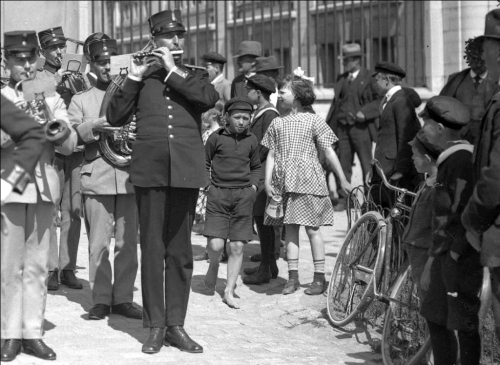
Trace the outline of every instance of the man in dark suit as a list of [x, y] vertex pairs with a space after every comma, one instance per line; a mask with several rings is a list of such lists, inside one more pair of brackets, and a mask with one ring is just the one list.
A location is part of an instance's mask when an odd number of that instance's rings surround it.
[[238, 66], [240, 74], [233, 81], [231, 87], [231, 98], [236, 97], [245, 97], [247, 93], [245, 80], [253, 74], [254, 65], [256, 58], [261, 56], [262, 48], [261, 43], [256, 41], [243, 41], [240, 45], [237, 55], [234, 57]]
[[179, 10], [166, 10], [149, 17], [152, 38], [157, 48], [152, 52], [158, 57], [159, 66], [149, 66], [146, 59], [133, 59], [127, 79], [111, 100], [107, 112], [107, 121], [114, 126], [121, 126], [129, 122], [135, 113], [137, 126], [137, 138], [133, 146], [130, 179], [134, 186], [139, 213], [140, 233], [142, 289], [144, 311], [143, 316], [144, 327], [150, 327], [150, 334], [142, 349], [146, 354], [159, 352], [163, 344], [178, 347], [183, 351], [199, 353], [204, 349], [188, 336], [183, 327], [188, 303], [193, 266], [191, 232], [199, 188], [206, 186], [205, 155], [201, 135], [201, 114], [214, 107], [220, 96], [210, 83], [206, 70], [181, 64], [185, 30]]
[[460, 72], [450, 75], [447, 83], [440, 92], [440, 95], [454, 97], [463, 103], [469, 110], [471, 117], [470, 122], [462, 129], [462, 137], [472, 143], [479, 137], [481, 119], [485, 113], [486, 108], [494, 93], [497, 80], [493, 80], [482, 57], [483, 40], [479, 37], [466, 41], [465, 54], [465, 59], [470, 67]]
[[[418, 183], [418, 174], [415, 169], [412, 160], [412, 152], [411, 147], [408, 143], [414, 138], [421, 126], [415, 112], [415, 107], [401, 86], [402, 79], [406, 74], [402, 68], [395, 64], [388, 62], [379, 62], [376, 66], [374, 76], [376, 81], [379, 94], [384, 96], [380, 105], [380, 120], [375, 151], [375, 157], [381, 164], [385, 175], [392, 184], [396, 184], [400, 187], [413, 191]], [[366, 178], [374, 183], [380, 183], [381, 179], [375, 171]], [[383, 206], [391, 203], [387, 202]]]
[[[359, 44], [353, 43], [342, 46], [342, 60], [346, 72], [339, 76], [334, 87], [335, 94], [326, 120], [339, 139], [338, 146], [339, 158], [344, 172], [349, 182], [351, 181], [354, 153], [358, 154], [364, 177], [370, 169], [370, 162], [372, 158], [372, 143], [376, 138], [376, 129], [375, 122], [378, 117], [378, 97], [375, 87], [375, 82], [371, 76], [371, 72], [361, 67], [361, 59], [363, 55]], [[345, 197], [335, 207], [335, 211], [345, 210]]]

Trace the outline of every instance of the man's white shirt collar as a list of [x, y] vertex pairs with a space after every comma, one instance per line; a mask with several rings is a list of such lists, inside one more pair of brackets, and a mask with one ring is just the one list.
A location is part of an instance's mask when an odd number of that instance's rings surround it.
[[215, 84], [220, 81], [223, 77], [223, 74], [218, 75], [215, 79], [214, 77], [214, 80], [212, 80], [211, 84]]
[[[487, 71], [480, 75], [479, 75], [482, 80], [483, 80], [487, 77], [488, 73], [488, 69]], [[471, 68], [470, 73], [470, 77], [474, 79], [477, 75]]]
[[402, 87], [400, 85], [396, 85], [387, 92], [385, 98], [386, 96], [386, 101], [384, 105], [383, 104], [383, 108], [385, 108], [385, 106], [391, 98], [397, 91], [402, 90]]
[[349, 76], [352, 76], [353, 81], [355, 79], [356, 79], [360, 72], [360, 69], [352, 73], [349, 73]]

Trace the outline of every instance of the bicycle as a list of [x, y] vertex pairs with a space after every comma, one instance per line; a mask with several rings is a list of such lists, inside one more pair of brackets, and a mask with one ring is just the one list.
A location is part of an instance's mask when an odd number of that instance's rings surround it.
[[[387, 345], [390, 341], [390, 337], [382, 344], [384, 361], [388, 364], [416, 364], [426, 355], [431, 343], [425, 331], [425, 322], [418, 314], [418, 297], [416, 297], [415, 284], [411, 281], [410, 269], [402, 249], [401, 236], [404, 225], [405, 214], [411, 209], [404, 204], [407, 197], [413, 198], [417, 195], [405, 189], [392, 186], [386, 179], [379, 162], [372, 159], [372, 164], [376, 169], [386, 187], [396, 193], [396, 199], [386, 218], [376, 210], [367, 211], [352, 226], [338, 255], [330, 280], [327, 295], [327, 311], [331, 321], [334, 325], [342, 327], [353, 321], [356, 317], [366, 311], [375, 298], [391, 308], [392, 318], [399, 320], [400, 327], [410, 334], [401, 339], [400, 345], [405, 345], [405, 349], [398, 354], [400, 361], [391, 362], [391, 351], [398, 343], [394, 341], [392, 345]], [[405, 310], [398, 312], [397, 306], [401, 306]], [[403, 313], [409, 318], [402, 318]], [[386, 315], [386, 327], [388, 319]]]

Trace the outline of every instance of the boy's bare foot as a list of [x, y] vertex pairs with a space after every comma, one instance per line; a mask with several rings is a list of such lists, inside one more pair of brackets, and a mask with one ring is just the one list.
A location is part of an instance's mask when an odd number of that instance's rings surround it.
[[225, 295], [222, 301], [226, 304], [231, 308], [235, 309], [239, 309], [240, 307], [234, 298], [231, 294], [225, 294]]

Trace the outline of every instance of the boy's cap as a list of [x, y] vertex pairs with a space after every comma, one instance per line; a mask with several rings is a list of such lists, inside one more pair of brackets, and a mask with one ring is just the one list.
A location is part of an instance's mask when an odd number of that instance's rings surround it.
[[459, 129], [467, 124], [470, 120], [470, 113], [466, 106], [461, 102], [453, 97], [445, 96], [435, 96], [428, 101], [424, 110], [419, 115], [419, 117], [432, 119], [437, 122], [442, 124], [446, 127], [454, 129]]
[[371, 75], [374, 76], [379, 73], [382, 73], [391, 75], [395, 75], [400, 77], [403, 78], [406, 76], [406, 72], [399, 66], [396, 64], [390, 62], [384, 61], [380, 62], [378, 62], [375, 67], [375, 72]]
[[208, 52], [201, 57], [203, 61], [207, 64], [215, 63], [218, 64], [225, 64], [227, 61], [227, 59], [220, 54], [216, 52]]
[[258, 74], [252, 76], [246, 80], [248, 86], [252, 88], [254, 88], [263, 92], [267, 94], [272, 94], [276, 92], [276, 88], [275, 83], [270, 77], [264, 75]]
[[227, 102], [224, 107], [224, 113], [234, 110], [248, 111], [250, 113], [254, 112], [253, 111], [253, 106], [251, 102], [248, 98], [244, 97], [234, 97]]
[[418, 144], [421, 144], [426, 151], [425, 152], [429, 154], [432, 157], [436, 159], [440, 152], [432, 143], [430, 143], [427, 137], [422, 129], [421, 128], [412, 141], [411, 141], [407, 143], [411, 146], [418, 146]]

